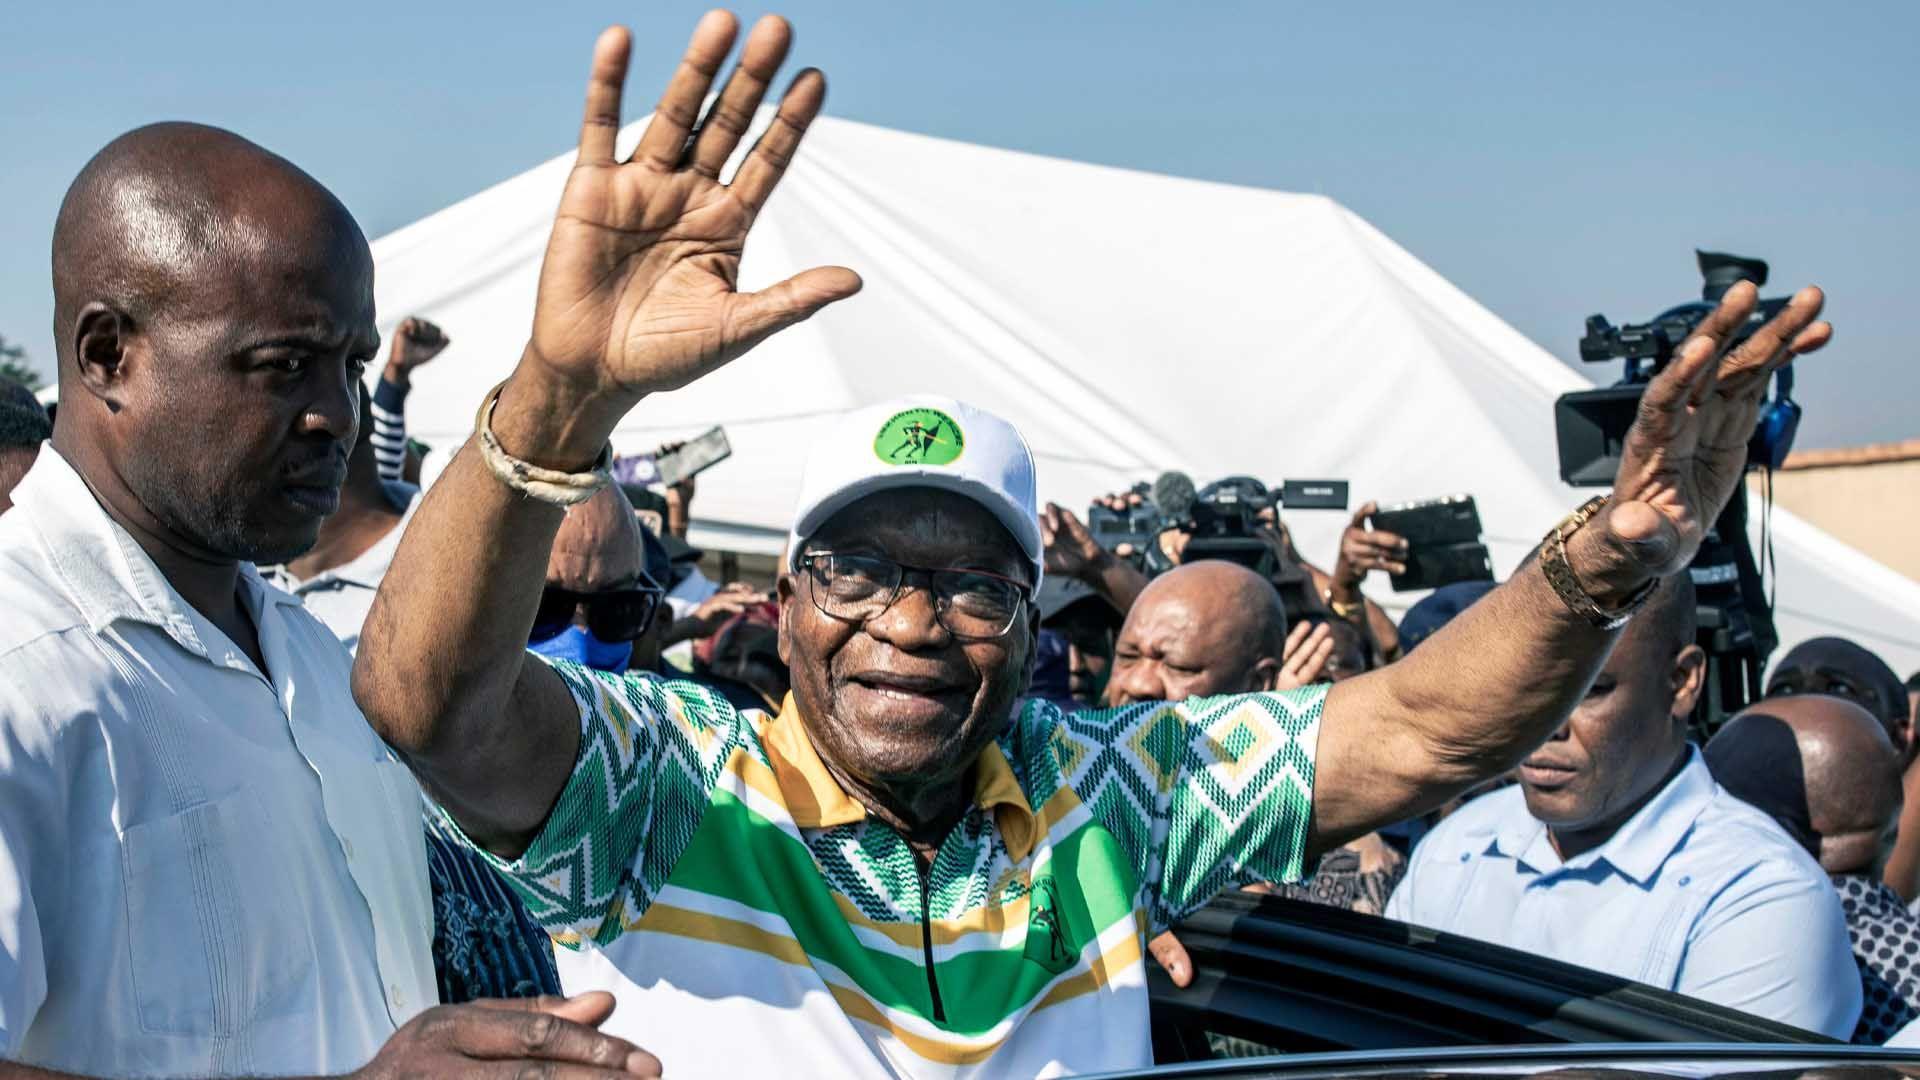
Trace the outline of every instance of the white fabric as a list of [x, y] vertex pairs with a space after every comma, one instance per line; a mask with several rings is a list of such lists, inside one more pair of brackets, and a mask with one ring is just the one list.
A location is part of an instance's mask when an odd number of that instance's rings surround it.
[[[693, 544], [777, 555], [788, 533], [806, 451], [845, 411], [905, 393], [934, 392], [972, 402], [1012, 421], [1037, 455], [1039, 496], [1080, 510], [1092, 496], [1180, 467], [1202, 482], [1226, 475], [1350, 479], [1355, 500], [1399, 501], [1465, 491], [1476, 493], [1497, 567], [1503, 574], [1588, 493], [1559, 484], [1551, 405], [1559, 394], [1591, 385], [1343, 206], [1325, 197], [1251, 189], [1077, 163], [915, 135], [822, 117], [757, 224], [741, 270], [743, 288], [761, 288], [810, 265], [845, 264], [863, 275], [864, 291], [708, 378], [643, 402], [615, 434], [616, 448], [633, 453], [724, 424], [734, 457], [702, 475]], [[449, 355], [416, 373], [408, 427], [437, 448], [464, 441], [482, 394], [509, 373], [530, 326], [537, 272], [571, 155], [561, 156], [378, 240], [377, 307], [389, 324], [422, 312], [450, 330]], [[1920, 666], [1920, 587], [1785, 513], [1775, 513], [1783, 645], [1830, 633], [1853, 637], [1903, 672]], [[1303, 553], [1326, 567], [1346, 514], [1302, 511], [1287, 515]], [[1808, 359], [1800, 385], [1847, 377], [1844, 354]], [[1370, 594], [1397, 610], [1418, 596], [1392, 594], [1376, 575]], [[640, 120], [623, 132], [623, 147], [637, 141]]]
[[[1042, 546], [1039, 532], [1033, 456], [1019, 432], [1002, 418], [963, 402], [932, 395], [912, 395], [857, 409], [835, 420], [810, 446], [787, 546], [790, 565], [801, 556], [802, 542], [840, 510], [868, 494], [908, 486], [935, 486], [970, 498], [989, 510], [1012, 534], [1033, 567], [1036, 588], [1042, 576]], [[917, 427], [931, 427], [914, 438], [898, 430], [901, 417], [911, 417]]]
[[296, 579], [285, 567], [275, 567], [265, 575], [272, 584], [296, 596], [309, 612], [325, 624], [351, 653], [357, 652], [357, 643], [380, 584], [396, 553], [403, 534], [420, 502], [419, 489], [405, 483], [387, 483], [396, 505], [405, 505], [405, 511], [393, 528], [354, 560], [305, 580]]
[[430, 949], [432, 927], [418, 787], [364, 722], [349, 693], [350, 658], [324, 626], [245, 566], [240, 583], [269, 675], [175, 592], [129, 535], [110, 520], [72, 468], [49, 445], [14, 493], [15, 506], [0, 522], [0, 757], [0, 1056], [105, 1077], [339, 1073], [364, 1065], [399, 1024], [437, 1001]]

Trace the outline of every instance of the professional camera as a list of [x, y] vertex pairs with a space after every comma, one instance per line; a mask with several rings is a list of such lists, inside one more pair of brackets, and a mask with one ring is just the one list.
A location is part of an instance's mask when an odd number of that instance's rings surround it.
[[[1579, 347], [1582, 360], [1591, 363], [1624, 361], [1624, 377], [1612, 387], [1566, 394], [1556, 401], [1555, 416], [1561, 478], [1574, 486], [1606, 486], [1613, 482], [1620, 462], [1623, 440], [1631, 427], [1645, 385], [1667, 366], [1675, 353], [1733, 285], [1745, 279], [1764, 287], [1770, 271], [1765, 261], [1722, 253], [1695, 251], [1703, 279], [1702, 300], [1675, 306], [1646, 323], [1613, 327], [1602, 313], [1589, 317]], [[1777, 371], [1774, 397], [1766, 403], [1749, 444], [1749, 465], [1778, 469], [1793, 443], [1802, 408], [1792, 400], [1793, 369], [1790, 365]], [[1762, 299], [1747, 322], [1733, 333], [1731, 345], [1736, 347], [1789, 303], [1788, 297]]]
[[[1696, 250], [1703, 283], [1702, 300], [1676, 306], [1645, 323], [1615, 327], [1601, 314], [1589, 318], [1579, 347], [1584, 362], [1624, 362], [1624, 377], [1612, 387], [1566, 394], [1556, 401], [1555, 416], [1561, 478], [1575, 486], [1608, 486], [1615, 480], [1624, 444], [1646, 384], [1670, 362], [1677, 350], [1732, 286], [1743, 279], [1764, 287], [1770, 270], [1763, 260]], [[1697, 733], [1709, 735], [1760, 693], [1766, 661], [1779, 642], [1771, 607], [1747, 535], [1747, 489], [1742, 483], [1706, 538], [1689, 569], [1698, 593], [1699, 643], [1708, 654], [1707, 684], [1694, 718]], [[1791, 447], [1803, 410], [1792, 398], [1792, 366], [1777, 372], [1773, 397], [1765, 402], [1748, 446], [1748, 468], [1778, 469]], [[1749, 321], [1733, 333], [1735, 347], [1787, 305], [1789, 297], [1761, 299]]]
[[1277, 491], [1250, 476], [1231, 476], [1197, 489], [1187, 474], [1170, 470], [1150, 484], [1142, 483], [1131, 489], [1142, 501], [1119, 512], [1097, 504], [1089, 508], [1089, 529], [1095, 540], [1110, 551], [1129, 544], [1138, 563], [1150, 574], [1160, 574], [1174, 565], [1157, 544], [1160, 533], [1177, 528], [1189, 534], [1183, 560], [1217, 558], [1237, 562], [1270, 579], [1286, 572], [1266, 526], [1258, 519], [1262, 511], [1279, 506], [1301, 509], [1346, 509], [1348, 501], [1348, 482], [1327, 480], [1284, 482]]

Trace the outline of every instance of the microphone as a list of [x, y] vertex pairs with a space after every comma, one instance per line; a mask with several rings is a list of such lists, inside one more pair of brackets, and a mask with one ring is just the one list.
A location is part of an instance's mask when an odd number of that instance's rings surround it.
[[1162, 473], [1154, 482], [1151, 489], [1151, 499], [1163, 518], [1169, 521], [1185, 521], [1189, 518], [1196, 495], [1196, 489], [1192, 480], [1187, 474], [1177, 471], [1168, 471]]

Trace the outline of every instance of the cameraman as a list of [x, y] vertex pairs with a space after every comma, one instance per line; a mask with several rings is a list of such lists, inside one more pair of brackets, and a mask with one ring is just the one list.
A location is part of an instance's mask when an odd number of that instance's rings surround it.
[[[1360, 588], [1368, 574], [1379, 569], [1392, 573], [1405, 573], [1409, 543], [1400, 535], [1370, 528], [1367, 523], [1379, 506], [1371, 500], [1356, 511], [1342, 535], [1333, 571], [1329, 576], [1309, 566], [1325, 604], [1333, 616], [1354, 627], [1368, 644], [1377, 664], [1391, 663], [1403, 653], [1395, 624], [1382, 608], [1365, 598]], [[1290, 551], [1291, 539], [1282, 525], [1281, 532]]]
[[[1351, 626], [1360, 636], [1367, 670], [1398, 659], [1402, 652], [1395, 623], [1384, 610], [1361, 594], [1360, 585], [1375, 568], [1401, 573], [1408, 542], [1393, 533], [1368, 529], [1366, 521], [1378, 508], [1371, 501], [1358, 510], [1343, 534], [1340, 552], [1331, 575], [1301, 557], [1276, 507], [1269, 505], [1256, 512], [1260, 538], [1267, 540], [1274, 554], [1272, 570], [1266, 575], [1283, 600], [1291, 629], [1300, 622], [1322, 616]], [[1191, 534], [1177, 525], [1162, 531], [1156, 541], [1158, 552], [1149, 554], [1148, 561], [1181, 566]], [[1143, 498], [1137, 491], [1111, 493], [1097, 503], [1119, 513], [1142, 504]]]

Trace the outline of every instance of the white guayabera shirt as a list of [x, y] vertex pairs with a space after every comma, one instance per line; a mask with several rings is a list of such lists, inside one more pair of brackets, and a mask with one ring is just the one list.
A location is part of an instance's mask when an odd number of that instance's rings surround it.
[[429, 946], [432, 930], [418, 787], [367, 726], [351, 698], [349, 656], [330, 632], [288, 596], [244, 566], [240, 587], [266, 662], [266, 672], [175, 592], [132, 538], [110, 520], [70, 465], [46, 445], [0, 521], [0, 1057], [98, 1075], [196, 1075], [342, 1072], [365, 1064], [397, 1026], [436, 1001]]

